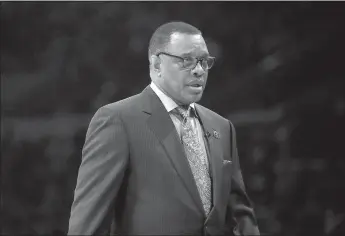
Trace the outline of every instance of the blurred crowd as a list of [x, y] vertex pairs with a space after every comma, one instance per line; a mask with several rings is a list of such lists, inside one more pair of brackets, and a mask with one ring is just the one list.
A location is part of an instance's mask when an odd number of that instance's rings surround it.
[[343, 148], [345, 125], [344, 63], [345, 47], [345, 4], [301, 2], [290, 3], [222, 2], [107, 2], [21, 3], [10, 2], [1, 4], [1, 128], [2, 234], [66, 234], [68, 222], [87, 126], [95, 111], [101, 106], [138, 93], [150, 82], [148, 71], [147, 46], [152, 33], [159, 25], [172, 20], [182, 20], [194, 25], [202, 31], [207, 41], [210, 53], [216, 57], [216, 64], [209, 73], [208, 86], [200, 103], [233, 121], [237, 131], [237, 140], [241, 165], [247, 189], [254, 204], [261, 232], [276, 235], [342, 235], [345, 231], [345, 153]]

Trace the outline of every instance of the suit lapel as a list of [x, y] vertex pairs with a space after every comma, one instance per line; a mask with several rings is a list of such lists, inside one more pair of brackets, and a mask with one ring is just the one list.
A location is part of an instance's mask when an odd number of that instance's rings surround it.
[[175, 127], [169, 115], [164, 106], [158, 97], [149, 86], [143, 91], [143, 95], [148, 95], [149, 99], [148, 98], [149, 103], [143, 106], [143, 111], [146, 113], [152, 115], [148, 118], [147, 123], [148, 125], [162, 145], [163, 146], [172, 165], [175, 169], [180, 177], [186, 188], [190, 193], [199, 209], [203, 212], [203, 208], [201, 200], [197, 189], [196, 184], [187, 159], [186, 157]]
[[223, 166], [222, 158], [223, 154], [220, 140], [216, 139], [213, 135], [214, 131], [219, 131], [212, 120], [210, 116], [205, 113], [205, 109], [203, 109], [200, 105], [196, 104], [196, 110], [200, 119], [205, 132], [210, 134], [208, 138], [206, 139], [206, 143], [208, 143], [208, 155], [212, 173], [213, 183], [213, 206], [214, 204], [213, 210], [217, 204], [221, 193], [222, 175], [222, 164]]

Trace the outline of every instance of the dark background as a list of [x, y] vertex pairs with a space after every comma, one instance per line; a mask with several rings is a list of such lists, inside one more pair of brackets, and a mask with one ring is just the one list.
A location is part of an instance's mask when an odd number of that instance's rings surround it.
[[82, 149], [88, 124], [95, 111], [101, 106], [141, 92], [150, 81], [147, 54], [148, 43], [151, 35], [158, 26], [171, 20], [182, 20], [194, 25], [202, 31], [212, 55], [216, 56], [217, 60], [209, 75], [208, 86], [200, 103], [233, 121], [237, 129], [239, 154], [247, 189], [254, 204], [261, 232], [279, 235], [335, 235], [344, 232], [345, 196], [345, 157], [344, 153], [345, 79], [345, 6], [343, 2], [326, 3], [316, 2], [267, 3], [249, 2], [140, 2], [69, 2], [59, 3], [1, 2], [1, 124], [2, 234], [52, 234], [66, 233]]

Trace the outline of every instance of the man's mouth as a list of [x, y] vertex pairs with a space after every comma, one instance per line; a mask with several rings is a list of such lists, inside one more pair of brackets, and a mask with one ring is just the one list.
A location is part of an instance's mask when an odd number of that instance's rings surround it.
[[194, 85], [190, 85], [188, 86], [195, 87], [201, 87], [203, 85], [197, 84], [192, 84]]
[[190, 84], [187, 86], [190, 92], [191, 91], [193, 93], [201, 93], [203, 90], [203, 85], [200, 83], [194, 83]]
[[197, 81], [193, 81], [187, 84], [189, 86], [197, 88], [199, 87], [203, 87], [204, 83], [202, 80], [195, 80]]

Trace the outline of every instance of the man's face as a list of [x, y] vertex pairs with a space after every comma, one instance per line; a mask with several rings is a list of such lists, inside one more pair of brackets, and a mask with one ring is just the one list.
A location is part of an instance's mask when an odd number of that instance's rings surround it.
[[[188, 105], [194, 102], [198, 102], [201, 98], [207, 82], [208, 71], [203, 69], [200, 62], [192, 69], [187, 69], [183, 68], [183, 61], [177, 58], [162, 54], [160, 55], [161, 65], [161, 76], [157, 81], [160, 88], [175, 101], [178, 105]], [[208, 50], [205, 41], [201, 35], [193, 35], [176, 33], [171, 36], [171, 41], [164, 52], [184, 58], [189, 57], [194, 57], [201, 58], [209, 56]]]

